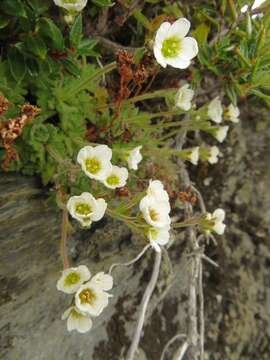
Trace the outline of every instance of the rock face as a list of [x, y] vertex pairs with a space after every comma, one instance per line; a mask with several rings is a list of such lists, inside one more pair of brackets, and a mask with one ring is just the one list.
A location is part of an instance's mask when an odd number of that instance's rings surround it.
[[[153, 267], [153, 254], [151, 250], [134, 266], [116, 268], [113, 274], [115, 281], [111, 302], [100, 317], [94, 319], [94, 327], [90, 333], [83, 335], [67, 332], [65, 322], [61, 322], [61, 314], [69, 305], [70, 297], [56, 291], [56, 283], [61, 270], [59, 247], [61, 214], [47, 205], [47, 192], [41, 189], [36, 180], [13, 175], [2, 175], [0, 181], [0, 331], [0, 358], [7, 360], [73, 360], [77, 359], [116, 360], [123, 358], [130, 342], [130, 337], [134, 328], [139, 303]], [[218, 247], [211, 245], [206, 250], [208, 256], [220, 264], [218, 271], [207, 263], [204, 267], [204, 276], [206, 335], [206, 360], [270, 359], [270, 282], [269, 278], [270, 256], [269, 228], [270, 210], [270, 171], [267, 165], [270, 161], [270, 143], [269, 126], [262, 121], [258, 123], [260, 128], [255, 129], [255, 124], [249, 119], [247, 111], [241, 124], [230, 132], [229, 146], [224, 147], [224, 157], [212, 170], [201, 165], [192, 177], [204, 195], [209, 210], [214, 210], [217, 206], [226, 207], [228, 230], [225, 237], [218, 240]], [[164, 257], [158, 285], [149, 308], [138, 359], [159, 360], [164, 345], [174, 334], [186, 331], [187, 295], [187, 263], [185, 237], [179, 234], [168, 251], [174, 268], [175, 276], [171, 276], [168, 263]], [[74, 264], [87, 264], [92, 273], [102, 270], [107, 271], [111, 263], [128, 261], [136, 256], [145, 244], [133, 235], [122, 224], [105, 219], [90, 230], [82, 231], [76, 228], [68, 242], [70, 256]], [[166, 359], [172, 359], [180, 340], [170, 347]]]

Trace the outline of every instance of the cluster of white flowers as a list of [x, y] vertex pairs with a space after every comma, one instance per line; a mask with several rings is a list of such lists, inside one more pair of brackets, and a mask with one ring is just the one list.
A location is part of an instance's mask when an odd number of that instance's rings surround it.
[[67, 327], [68, 331], [76, 330], [81, 333], [84, 333], [90, 330], [92, 326], [92, 322], [91, 317], [99, 316], [103, 310], [108, 305], [111, 295], [107, 291], [111, 290], [113, 286], [113, 279], [111, 275], [100, 272], [91, 278], [90, 270], [85, 265], [81, 265], [75, 268], [70, 268], [63, 270], [61, 277], [57, 282], [57, 288], [58, 290], [68, 294], [74, 294], [74, 299], [71, 306], [62, 314], [62, 320], [67, 319]]
[[[95, 147], [89, 146], [84, 147], [78, 152], [77, 161], [81, 166], [84, 173], [91, 179], [102, 182], [108, 189], [114, 189], [125, 186], [128, 178], [128, 170], [124, 167], [119, 167], [111, 164], [112, 150], [106, 145], [99, 145]], [[70, 197], [67, 203], [67, 208], [71, 216], [80, 222], [83, 227], [89, 227], [93, 221], [99, 221], [104, 216], [107, 206], [105, 199], [95, 199], [93, 195], [87, 192], [83, 192], [81, 195]], [[129, 167], [136, 170], [138, 167], [138, 163], [142, 160], [142, 156], [140, 152], [142, 146], [139, 146], [129, 152], [127, 158]]]
[[56, 5], [63, 8], [69, 12], [79, 12], [83, 10], [83, 8], [87, 5], [87, 1], [89, 0], [53, 0], [55, 4]]
[[213, 231], [217, 233], [218, 235], [222, 235], [224, 233], [226, 225], [223, 222], [225, 218], [225, 212], [224, 210], [219, 208], [215, 210], [211, 215], [211, 213], [207, 213], [201, 224], [202, 229], [208, 234]]
[[[219, 96], [215, 98], [209, 103], [208, 108], [207, 114], [212, 121], [219, 124], [222, 122], [223, 118], [223, 109], [221, 101]], [[211, 128], [208, 132], [212, 134], [219, 142], [223, 142], [226, 137], [228, 132], [229, 126], [223, 126], [219, 127]], [[225, 117], [230, 121], [234, 123], [235, 123], [239, 122], [239, 118], [240, 112], [238, 107], [233, 105], [234, 104], [230, 104], [227, 109], [225, 113]]]
[[106, 145], [99, 145], [95, 147], [89, 146], [84, 147], [78, 152], [77, 160], [85, 174], [90, 178], [102, 182], [107, 188], [114, 189], [119, 187], [123, 187], [126, 183], [128, 176], [128, 172], [127, 168], [115, 166], [111, 164], [112, 150]]
[[170, 211], [170, 206], [168, 193], [164, 189], [163, 184], [158, 180], [150, 181], [149, 186], [147, 190], [147, 195], [141, 199], [139, 207], [144, 219], [150, 226], [147, 231], [147, 236], [152, 246], [156, 251], [161, 252], [160, 245], [165, 245], [169, 240], [170, 235], [169, 234], [171, 219], [169, 215]]

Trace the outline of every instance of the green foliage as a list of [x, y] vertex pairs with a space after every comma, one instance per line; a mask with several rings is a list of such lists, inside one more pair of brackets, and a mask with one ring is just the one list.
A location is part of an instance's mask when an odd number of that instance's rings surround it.
[[[11, 162], [9, 170], [16, 170], [28, 175], [40, 174], [44, 184], [56, 183], [68, 190], [86, 189], [89, 184], [75, 164], [76, 155], [81, 147], [90, 143], [106, 143], [114, 149], [114, 160], [126, 166], [126, 153], [141, 143], [145, 152], [144, 157], [151, 160], [155, 159], [156, 169], [162, 176], [174, 178], [177, 168], [170, 160], [164, 164], [163, 158], [170, 158], [171, 152], [164, 153], [162, 158], [158, 156], [164, 140], [181, 130], [166, 124], [166, 116], [182, 115], [174, 109], [169, 113], [167, 107], [172, 109], [176, 89], [149, 91], [141, 97], [147, 99], [164, 98], [157, 104], [153, 103], [157, 113], [147, 111], [141, 105], [140, 94], [136, 100], [136, 86], [132, 91], [132, 101], [124, 98], [119, 103], [115, 100], [119, 97], [119, 79], [117, 75], [111, 77], [113, 87], [109, 87], [104, 84], [104, 75], [116, 68], [116, 64], [112, 63], [102, 68], [99, 59], [102, 48], [99, 44], [99, 38], [89, 36], [89, 23], [94, 27], [98, 27], [100, 7], [109, 7], [113, 4], [109, 1], [93, 0], [84, 14], [73, 15], [73, 23], [66, 24], [64, 20], [66, 13], [63, 9], [56, 8], [52, 1], [36, 0], [2, 0], [0, 4], [0, 44], [2, 57], [0, 63], [0, 92], [12, 103], [4, 117], [0, 117], [0, 121], [18, 116], [20, 105], [29, 102], [38, 106], [41, 110], [41, 114], [25, 127], [22, 134], [14, 144], [20, 160]], [[216, 83], [219, 91], [224, 91], [231, 102], [237, 103], [238, 97], [255, 96], [270, 104], [269, 90], [270, 86], [270, 35], [269, 16], [266, 12], [262, 17], [253, 18], [251, 13], [241, 14], [240, 10], [242, 2], [221, 1], [218, 7], [214, 1], [192, 2], [188, 5], [148, 0], [138, 8], [129, 10], [130, 2], [124, 2], [122, 12], [131, 18], [134, 31], [132, 43], [137, 44], [134, 54], [134, 67], [139, 67], [145, 59], [153, 58], [152, 51], [149, 46], [157, 28], [167, 17], [176, 18], [182, 16], [188, 17], [192, 23], [193, 35], [199, 43], [199, 56], [190, 72], [194, 87], [203, 87], [206, 76]], [[198, 127], [208, 132], [210, 124], [203, 118], [204, 122], [193, 125], [188, 128], [193, 131]], [[205, 116], [205, 107], [191, 114], [195, 120], [197, 114]], [[122, 27], [114, 29], [114, 36], [121, 38]], [[143, 178], [149, 170], [146, 166], [140, 173]], [[0, 158], [4, 158], [4, 152], [1, 148]], [[152, 59], [147, 70], [154, 66]], [[109, 19], [109, 24], [114, 23]]]

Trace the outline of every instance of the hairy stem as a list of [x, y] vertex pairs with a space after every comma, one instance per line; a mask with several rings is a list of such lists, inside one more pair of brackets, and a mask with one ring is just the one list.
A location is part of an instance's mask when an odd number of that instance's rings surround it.
[[136, 352], [138, 348], [139, 342], [142, 334], [142, 330], [144, 322], [146, 312], [149, 301], [156, 285], [160, 269], [161, 259], [161, 252], [156, 252], [155, 255], [155, 261], [151, 278], [149, 283], [148, 284], [142, 299], [140, 307], [140, 312], [135, 332], [133, 336], [132, 342], [128, 352], [126, 360], [133, 360]]
[[111, 274], [114, 268], [120, 266], [129, 266], [133, 264], [139, 260], [151, 246], [149, 243], [148, 245], [146, 245], [143, 249], [135, 258], [128, 262], [124, 263], [116, 263], [111, 265], [109, 270], [109, 274]]
[[61, 234], [60, 249], [60, 253], [63, 265], [64, 270], [65, 269], [70, 267], [69, 261], [67, 253], [67, 247], [66, 247], [68, 235], [68, 228], [69, 224], [68, 219], [68, 213], [67, 209], [65, 209], [63, 210], [62, 221]]

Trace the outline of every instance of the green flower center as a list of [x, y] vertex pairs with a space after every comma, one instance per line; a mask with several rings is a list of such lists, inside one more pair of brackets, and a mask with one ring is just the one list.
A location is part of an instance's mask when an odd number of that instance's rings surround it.
[[181, 39], [176, 36], [172, 36], [164, 40], [163, 42], [161, 51], [164, 57], [167, 58], [172, 58], [176, 57], [179, 53], [181, 49]]
[[101, 162], [96, 158], [87, 158], [85, 162], [85, 166], [87, 171], [92, 174], [96, 174], [102, 169]]
[[92, 305], [96, 298], [96, 294], [95, 293], [92, 289], [88, 288], [86, 289], [85, 289], [79, 294], [79, 298], [80, 298], [82, 304], [88, 304]]
[[156, 240], [158, 235], [158, 231], [155, 229], [153, 228], [149, 230], [150, 233], [153, 240]]
[[91, 213], [91, 209], [90, 205], [89, 205], [85, 203], [79, 203], [77, 204], [76, 205], [76, 213], [78, 213], [80, 215], [89, 215]]
[[69, 273], [65, 279], [64, 284], [65, 282], [65, 286], [71, 286], [77, 284], [80, 280], [80, 276], [79, 274], [75, 272], [70, 272], [72, 273]]
[[67, 4], [75, 4], [79, 1], [77, 0], [65, 0], [64, 3]]
[[117, 175], [113, 174], [109, 176], [106, 180], [106, 181], [109, 185], [114, 186], [118, 185], [120, 183], [119, 178]]
[[72, 309], [70, 315], [71, 316], [75, 318], [80, 318], [84, 316], [78, 312], [74, 309]]

